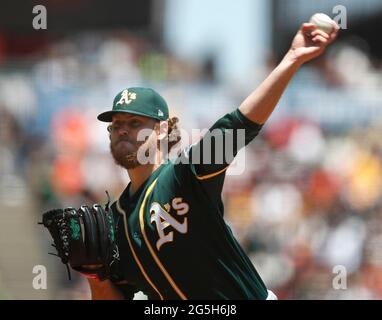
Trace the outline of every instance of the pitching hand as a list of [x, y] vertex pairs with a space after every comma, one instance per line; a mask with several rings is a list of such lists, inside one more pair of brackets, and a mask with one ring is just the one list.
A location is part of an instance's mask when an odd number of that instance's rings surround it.
[[304, 63], [313, 59], [317, 57], [323, 53], [328, 45], [334, 41], [337, 36], [339, 30], [339, 26], [333, 21], [333, 31], [329, 35], [323, 31], [318, 29], [315, 24], [309, 23], [305, 23], [303, 24], [294, 38], [290, 49], [290, 53], [294, 56], [295, 59], [301, 63]]

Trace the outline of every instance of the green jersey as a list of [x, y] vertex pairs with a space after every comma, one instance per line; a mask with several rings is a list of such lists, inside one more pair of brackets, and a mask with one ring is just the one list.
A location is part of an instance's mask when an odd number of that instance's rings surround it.
[[267, 299], [267, 289], [251, 262], [235, 238], [231, 230], [224, 220], [223, 215], [224, 210], [221, 194], [226, 170], [231, 160], [217, 161], [215, 146], [210, 147], [212, 154], [210, 164], [204, 164], [202, 159], [198, 165], [194, 158], [196, 154], [205, 155], [206, 142], [212, 132], [219, 131], [225, 140], [233, 137], [233, 151], [235, 156], [240, 148], [235, 138], [240, 130], [245, 131], [245, 140], [241, 146], [247, 145], [258, 133], [262, 126], [252, 122], [241, 114], [239, 110], [235, 110], [217, 121], [199, 143], [184, 151], [176, 160], [162, 164], [131, 197], [128, 185], [120, 197], [111, 207], [117, 221], [117, 235], [119, 243], [120, 264], [124, 277], [129, 284], [119, 286], [127, 298], [132, 298], [135, 292], [141, 291], [153, 299]]

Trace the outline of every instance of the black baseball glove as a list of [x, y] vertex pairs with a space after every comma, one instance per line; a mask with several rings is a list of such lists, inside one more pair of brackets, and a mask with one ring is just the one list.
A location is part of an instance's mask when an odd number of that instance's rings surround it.
[[[70, 265], [73, 269], [80, 272], [86, 276], [91, 278], [119, 280], [118, 273], [119, 250], [116, 240], [116, 225], [114, 221], [112, 212], [108, 210], [108, 205], [105, 210], [101, 205], [96, 204], [91, 207], [85, 206], [81, 206], [78, 210], [73, 208], [57, 209], [51, 210], [43, 214], [42, 224], [48, 229], [54, 241], [54, 246], [57, 251], [57, 255], [66, 266]], [[68, 273], [70, 279], [70, 272], [68, 267]]]

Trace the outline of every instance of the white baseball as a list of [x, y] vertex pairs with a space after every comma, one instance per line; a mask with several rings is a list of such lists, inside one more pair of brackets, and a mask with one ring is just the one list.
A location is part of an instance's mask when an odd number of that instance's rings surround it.
[[310, 22], [311, 23], [315, 24], [317, 27], [319, 29], [323, 31], [329, 35], [333, 31], [334, 25], [333, 20], [327, 15], [323, 13], [316, 13], [311, 17]]

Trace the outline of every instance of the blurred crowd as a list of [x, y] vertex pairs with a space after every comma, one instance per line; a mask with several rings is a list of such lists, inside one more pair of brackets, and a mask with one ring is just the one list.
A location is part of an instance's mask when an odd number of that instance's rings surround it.
[[[234, 228], [246, 250], [265, 281], [282, 299], [369, 299], [382, 297], [382, 258], [381, 254], [382, 234], [382, 144], [379, 138], [382, 127], [373, 127], [357, 132], [352, 131], [346, 134], [332, 134], [324, 131], [316, 124], [295, 119], [285, 119], [280, 123], [272, 123], [249, 149], [252, 161], [246, 170], [252, 173], [228, 180], [225, 196], [226, 208]], [[342, 290], [337, 285], [339, 270], [343, 270]]]
[[[265, 126], [259, 136], [247, 147], [245, 175], [227, 175], [223, 196], [227, 221], [268, 286], [282, 299], [382, 299], [382, 161], [382, 116], [374, 108], [382, 99], [380, 89], [382, 72], [361, 48], [349, 45], [336, 47], [323, 59], [301, 70], [280, 104], [280, 109]], [[125, 87], [139, 85], [154, 86], [168, 101], [173, 114], [178, 116], [182, 128], [208, 128], [219, 117], [238, 106], [256, 83], [241, 89], [214, 79], [212, 64], [192, 65], [175, 57], [145, 40], [123, 32], [110, 34], [84, 34], [54, 42], [38, 53], [21, 60], [3, 58], [0, 67], [0, 202], [17, 211], [23, 201], [33, 201], [35, 212], [25, 212], [37, 223], [43, 211], [54, 207], [71, 206], [77, 207], [84, 203], [107, 202], [105, 189], [116, 199], [129, 181], [126, 173], [115, 165], [110, 154], [106, 126], [95, 119], [98, 112], [108, 109], [115, 94]], [[51, 298], [75, 299], [88, 297], [87, 285], [79, 278], [74, 277], [78, 287], [68, 286], [65, 271], [59, 264], [53, 264], [60, 276]], [[1, 272], [19, 262], [3, 260], [0, 264], [0, 281], [10, 292], [0, 291], [0, 297], [14, 295], [12, 286]], [[345, 288], [336, 289], [334, 283], [339, 265], [346, 273]], [[39, 245], [23, 250], [46, 250], [48, 237], [42, 232], [36, 236]], [[341, 103], [338, 97], [343, 97], [348, 111], [338, 114], [334, 108]], [[326, 93], [332, 97], [330, 105], [323, 105], [321, 110], [312, 106], [319, 105]], [[362, 101], [361, 118], [355, 112]], [[12, 231], [20, 238], [21, 229]], [[305, 93], [311, 100], [307, 104]], [[256, 78], [265, 76], [265, 71]]]

